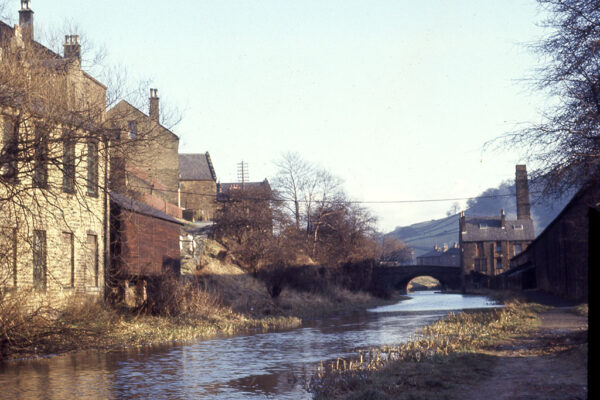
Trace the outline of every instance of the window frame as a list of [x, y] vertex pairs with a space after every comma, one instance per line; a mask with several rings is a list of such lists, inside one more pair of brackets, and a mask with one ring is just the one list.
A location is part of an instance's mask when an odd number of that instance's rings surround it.
[[74, 194], [76, 185], [76, 141], [71, 138], [71, 132], [67, 131], [63, 136], [62, 141], [63, 148], [62, 163], [63, 174], [62, 189], [64, 193]]
[[45, 230], [33, 230], [32, 247], [33, 257], [32, 261], [33, 273], [33, 287], [42, 290], [46, 290], [47, 286], [47, 236]]
[[87, 195], [93, 197], [98, 197], [99, 191], [99, 156], [98, 141], [94, 139], [90, 139], [87, 143]]

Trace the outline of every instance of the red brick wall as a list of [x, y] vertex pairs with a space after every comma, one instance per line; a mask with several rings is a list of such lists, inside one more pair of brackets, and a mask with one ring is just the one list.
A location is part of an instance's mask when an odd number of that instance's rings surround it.
[[182, 209], [173, 204], [167, 202], [163, 199], [153, 195], [149, 194], [143, 194], [140, 196], [140, 200], [149, 205], [171, 216], [182, 219]]
[[180, 225], [160, 219], [147, 216], [121, 209], [120, 218], [121, 253], [116, 266], [119, 274], [134, 275], [160, 275], [170, 263], [178, 263], [180, 259], [179, 237], [180, 233]]

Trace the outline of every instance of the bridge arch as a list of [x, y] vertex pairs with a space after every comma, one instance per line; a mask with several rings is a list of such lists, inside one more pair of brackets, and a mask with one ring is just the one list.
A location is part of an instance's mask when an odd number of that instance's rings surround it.
[[461, 268], [453, 266], [421, 265], [413, 266], [397, 266], [393, 267], [385, 266], [379, 266], [374, 269], [373, 278], [373, 283], [380, 286], [383, 285], [396, 290], [406, 293], [409, 282], [415, 278], [421, 276], [430, 276], [438, 280], [443, 290], [459, 290], [461, 287]]
[[427, 290], [438, 290], [443, 289], [443, 283], [431, 276], [427, 275], [420, 275], [410, 280], [407, 284], [407, 292], [413, 292]]

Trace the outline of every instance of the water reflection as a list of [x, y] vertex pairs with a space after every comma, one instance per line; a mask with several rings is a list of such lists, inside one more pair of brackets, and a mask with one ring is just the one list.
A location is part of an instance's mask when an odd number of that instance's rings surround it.
[[0, 397], [22, 399], [36, 398], [47, 399], [81, 398], [96, 399], [129, 398], [181, 399], [194, 398], [225, 399], [310, 399], [311, 395], [304, 390], [305, 384], [320, 361], [352, 355], [356, 348], [396, 343], [407, 340], [414, 332], [426, 324], [443, 317], [449, 310], [495, 306], [483, 297], [450, 295], [426, 292], [414, 294], [412, 299], [392, 306], [380, 307], [365, 313], [358, 313], [324, 320], [310, 321], [301, 328], [287, 331], [246, 335], [202, 341], [190, 345], [105, 353], [97, 352], [82, 352], [41, 360], [7, 364], [0, 367], [0, 386], [2, 390]]

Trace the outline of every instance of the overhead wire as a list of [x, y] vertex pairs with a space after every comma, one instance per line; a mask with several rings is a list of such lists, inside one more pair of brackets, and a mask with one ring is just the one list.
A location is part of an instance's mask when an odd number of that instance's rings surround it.
[[[490, 198], [513, 197], [517, 194], [513, 193], [507, 193], [505, 194], [484, 195], [464, 197], [444, 198], [415, 199], [409, 200], [346, 200], [342, 201], [338, 200], [333, 200], [327, 201], [328, 203], [375, 204], [399, 204], [422, 203], [436, 202], [459, 201]], [[314, 200], [310, 201], [301, 199], [295, 200], [291, 199], [273, 198], [245, 197], [246, 200], [266, 201], [285, 202], [312, 203], [317, 203], [321, 200]], [[185, 194], [207, 197], [218, 198], [217, 194], [200, 193], [196, 192], [154, 188], [153, 190], [160, 192], [167, 192]], [[148, 190], [148, 187], [142, 186], [128, 185], [128, 187]]]

